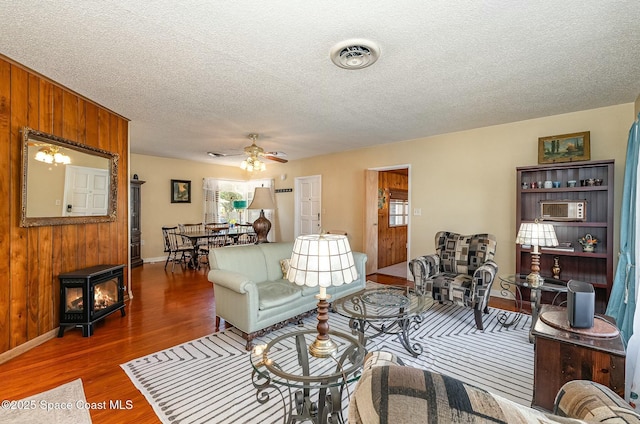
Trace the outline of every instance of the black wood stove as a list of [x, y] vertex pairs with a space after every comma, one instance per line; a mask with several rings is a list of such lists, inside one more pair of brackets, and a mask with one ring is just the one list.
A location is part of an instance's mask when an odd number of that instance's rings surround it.
[[67, 326], [82, 327], [83, 337], [90, 337], [93, 333], [93, 324], [97, 321], [118, 310], [125, 316], [124, 301], [124, 281], [123, 270], [126, 265], [99, 265], [59, 275], [60, 285], [60, 324], [58, 337], [62, 337]]

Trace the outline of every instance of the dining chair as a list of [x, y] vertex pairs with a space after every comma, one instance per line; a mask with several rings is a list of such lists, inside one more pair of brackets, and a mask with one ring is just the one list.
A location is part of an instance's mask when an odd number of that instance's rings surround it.
[[188, 243], [194, 246], [194, 250], [196, 253], [196, 259], [194, 266], [199, 269], [201, 263], [208, 263], [209, 246], [209, 242], [208, 238], [199, 238], [195, 244], [188, 237], [189, 234], [197, 234], [204, 233], [208, 231], [203, 223], [187, 224], [177, 224], [181, 234], [188, 235], [183, 238], [186, 245]]
[[257, 239], [255, 233], [241, 233], [237, 238], [236, 244], [240, 245], [253, 244], [254, 244]]
[[190, 244], [184, 244], [181, 236], [178, 231], [178, 226], [173, 227], [162, 227], [163, 236], [165, 249], [164, 250], [168, 255], [165, 264], [165, 271], [170, 259], [172, 262], [172, 272], [174, 272], [176, 262], [186, 266], [192, 259], [195, 252], [194, 247]]
[[233, 239], [227, 235], [225, 234], [218, 234], [211, 237], [209, 237], [209, 248], [225, 247], [226, 246], [233, 244]]

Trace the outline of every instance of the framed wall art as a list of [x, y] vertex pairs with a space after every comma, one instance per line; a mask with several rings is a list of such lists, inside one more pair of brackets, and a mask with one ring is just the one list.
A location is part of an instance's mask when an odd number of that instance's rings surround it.
[[590, 131], [543, 137], [539, 138], [538, 143], [538, 163], [543, 164], [581, 161], [586, 161], [590, 160]]
[[171, 180], [171, 203], [191, 203], [191, 180]]

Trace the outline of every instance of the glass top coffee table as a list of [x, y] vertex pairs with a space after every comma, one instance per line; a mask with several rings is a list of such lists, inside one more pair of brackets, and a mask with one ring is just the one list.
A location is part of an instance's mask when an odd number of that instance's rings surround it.
[[[333, 302], [333, 309], [339, 314], [349, 318], [349, 324], [353, 331], [358, 333], [360, 343], [366, 345], [367, 339], [372, 339], [383, 334], [397, 334], [401, 343], [408, 352], [414, 356], [420, 355], [423, 351], [423, 347], [418, 343], [412, 343], [410, 339], [410, 330], [419, 328], [420, 324], [423, 320], [423, 315], [434, 303], [431, 294], [420, 295], [413, 288], [401, 286], [387, 286], [379, 285], [374, 288], [369, 288], [337, 300]], [[365, 336], [368, 329], [369, 335]]]

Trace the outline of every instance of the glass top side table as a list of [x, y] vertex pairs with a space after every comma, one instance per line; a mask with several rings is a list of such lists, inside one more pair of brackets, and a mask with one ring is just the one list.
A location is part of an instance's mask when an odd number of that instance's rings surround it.
[[346, 385], [357, 380], [360, 376], [366, 351], [363, 345], [355, 338], [347, 334], [330, 330], [331, 339], [339, 346], [335, 356], [326, 358], [316, 358], [309, 354], [308, 347], [315, 339], [318, 330], [295, 331], [279, 336], [265, 345], [257, 345], [250, 356], [252, 368], [252, 382], [257, 391], [256, 400], [261, 404], [267, 403], [273, 394], [280, 396], [285, 408], [284, 423], [310, 420], [317, 424], [323, 424], [329, 422], [344, 422], [342, 415], [342, 394]]
[[520, 314], [511, 321], [506, 321], [505, 316], [499, 317], [503, 326], [510, 326], [516, 324], [522, 316], [523, 310], [521, 288], [526, 288], [530, 290], [531, 313], [532, 319], [529, 337], [530, 342], [534, 342], [534, 337], [531, 332], [538, 318], [538, 314], [540, 309], [542, 292], [549, 292], [556, 293], [551, 303], [556, 304], [561, 294], [567, 292], [566, 282], [561, 280], [549, 277], [541, 277], [541, 283], [536, 287], [532, 287], [527, 280], [527, 274], [513, 274], [505, 276], [499, 276], [500, 281], [501, 293], [511, 292], [509, 287], [515, 287], [517, 294], [515, 296], [516, 306], [519, 310]]
[[[430, 293], [422, 295], [411, 288], [403, 286], [387, 286], [362, 290], [353, 294], [334, 301], [333, 308], [339, 314], [350, 319], [349, 324], [353, 331], [358, 333], [360, 343], [366, 345], [367, 338], [374, 338], [382, 334], [398, 334], [400, 341], [407, 351], [415, 356], [421, 355], [423, 347], [418, 343], [411, 344], [409, 331], [413, 328], [418, 328], [423, 319], [422, 315], [433, 306], [434, 301]], [[373, 334], [365, 338], [366, 329], [373, 329]]]

